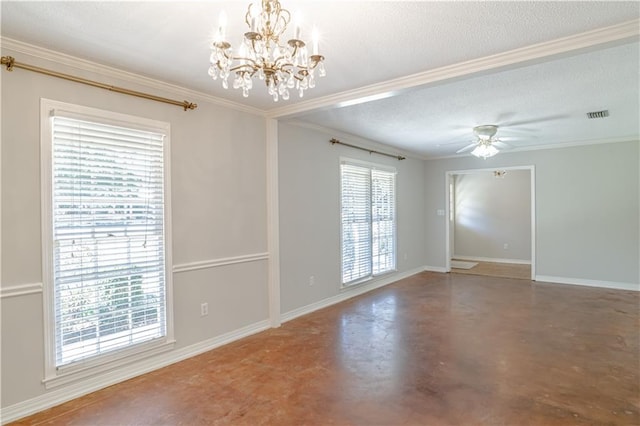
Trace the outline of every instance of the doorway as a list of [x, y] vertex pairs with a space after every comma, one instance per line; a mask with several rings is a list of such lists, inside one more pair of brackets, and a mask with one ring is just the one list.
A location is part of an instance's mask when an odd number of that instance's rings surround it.
[[445, 246], [446, 271], [481, 275], [502, 276], [535, 280], [535, 166], [518, 166], [494, 169], [476, 169], [452, 171], [446, 171], [445, 236]]

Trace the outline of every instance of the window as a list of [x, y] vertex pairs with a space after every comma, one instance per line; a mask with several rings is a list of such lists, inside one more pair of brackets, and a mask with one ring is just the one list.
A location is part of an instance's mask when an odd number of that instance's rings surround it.
[[171, 332], [168, 310], [171, 282], [167, 222], [168, 202], [168, 124], [50, 101], [43, 99], [42, 104], [44, 278], [48, 326], [47, 353], [47, 378], [55, 377], [78, 366], [97, 365], [170, 342]]
[[350, 284], [386, 272], [394, 270], [396, 262], [395, 222], [395, 170], [351, 161], [341, 161], [341, 207], [342, 239], [342, 284]]

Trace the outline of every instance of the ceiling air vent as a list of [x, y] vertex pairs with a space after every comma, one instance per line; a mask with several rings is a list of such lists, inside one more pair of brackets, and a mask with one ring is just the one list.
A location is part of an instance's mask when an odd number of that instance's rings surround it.
[[589, 112], [587, 113], [587, 117], [588, 119], [605, 118], [609, 116], [609, 111], [607, 110], [603, 110], [601, 111]]

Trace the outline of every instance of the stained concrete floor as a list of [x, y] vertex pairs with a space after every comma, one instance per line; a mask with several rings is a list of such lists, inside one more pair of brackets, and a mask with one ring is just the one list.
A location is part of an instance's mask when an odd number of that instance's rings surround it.
[[121, 425], [137, 424], [152, 425], [633, 425], [640, 424], [639, 382], [639, 293], [555, 284], [540, 284], [525, 280], [424, 272], [378, 290], [291, 321], [283, 325], [173, 365], [102, 390], [24, 419], [17, 424]]
[[469, 269], [465, 269], [451, 268], [451, 272], [455, 273], [475, 275], [479, 275], [508, 278], [517, 278], [531, 280], [531, 265], [524, 264], [520, 264], [488, 262], [476, 262], [477, 265]]

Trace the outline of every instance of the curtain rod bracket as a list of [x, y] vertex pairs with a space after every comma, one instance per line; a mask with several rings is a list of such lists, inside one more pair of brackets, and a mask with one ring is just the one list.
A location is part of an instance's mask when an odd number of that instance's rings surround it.
[[390, 154], [357, 146], [342, 142], [334, 138], [333, 138], [329, 141], [332, 145], [337, 144], [338, 144], [346, 146], [364, 151], [366, 151], [370, 154], [376, 154], [386, 156], [393, 158], [395, 158], [400, 161], [406, 159], [406, 157], [398, 155]]
[[11, 72], [14, 68], [20, 68], [39, 73], [91, 86], [100, 88], [119, 93], [174, 105], [181, 106], [185, 111], [189, 110], [193, 110], [197, 108], [197, 104], [186, 101], [178, 101], [166, 98], [132, 90], [115, 86], [109, 85], [84, 78], [62, 73], [31, 65], [16, 62], [14, 57], [9, 56], [1, 56], [1, 65], [6, 65], [6, 70]]

